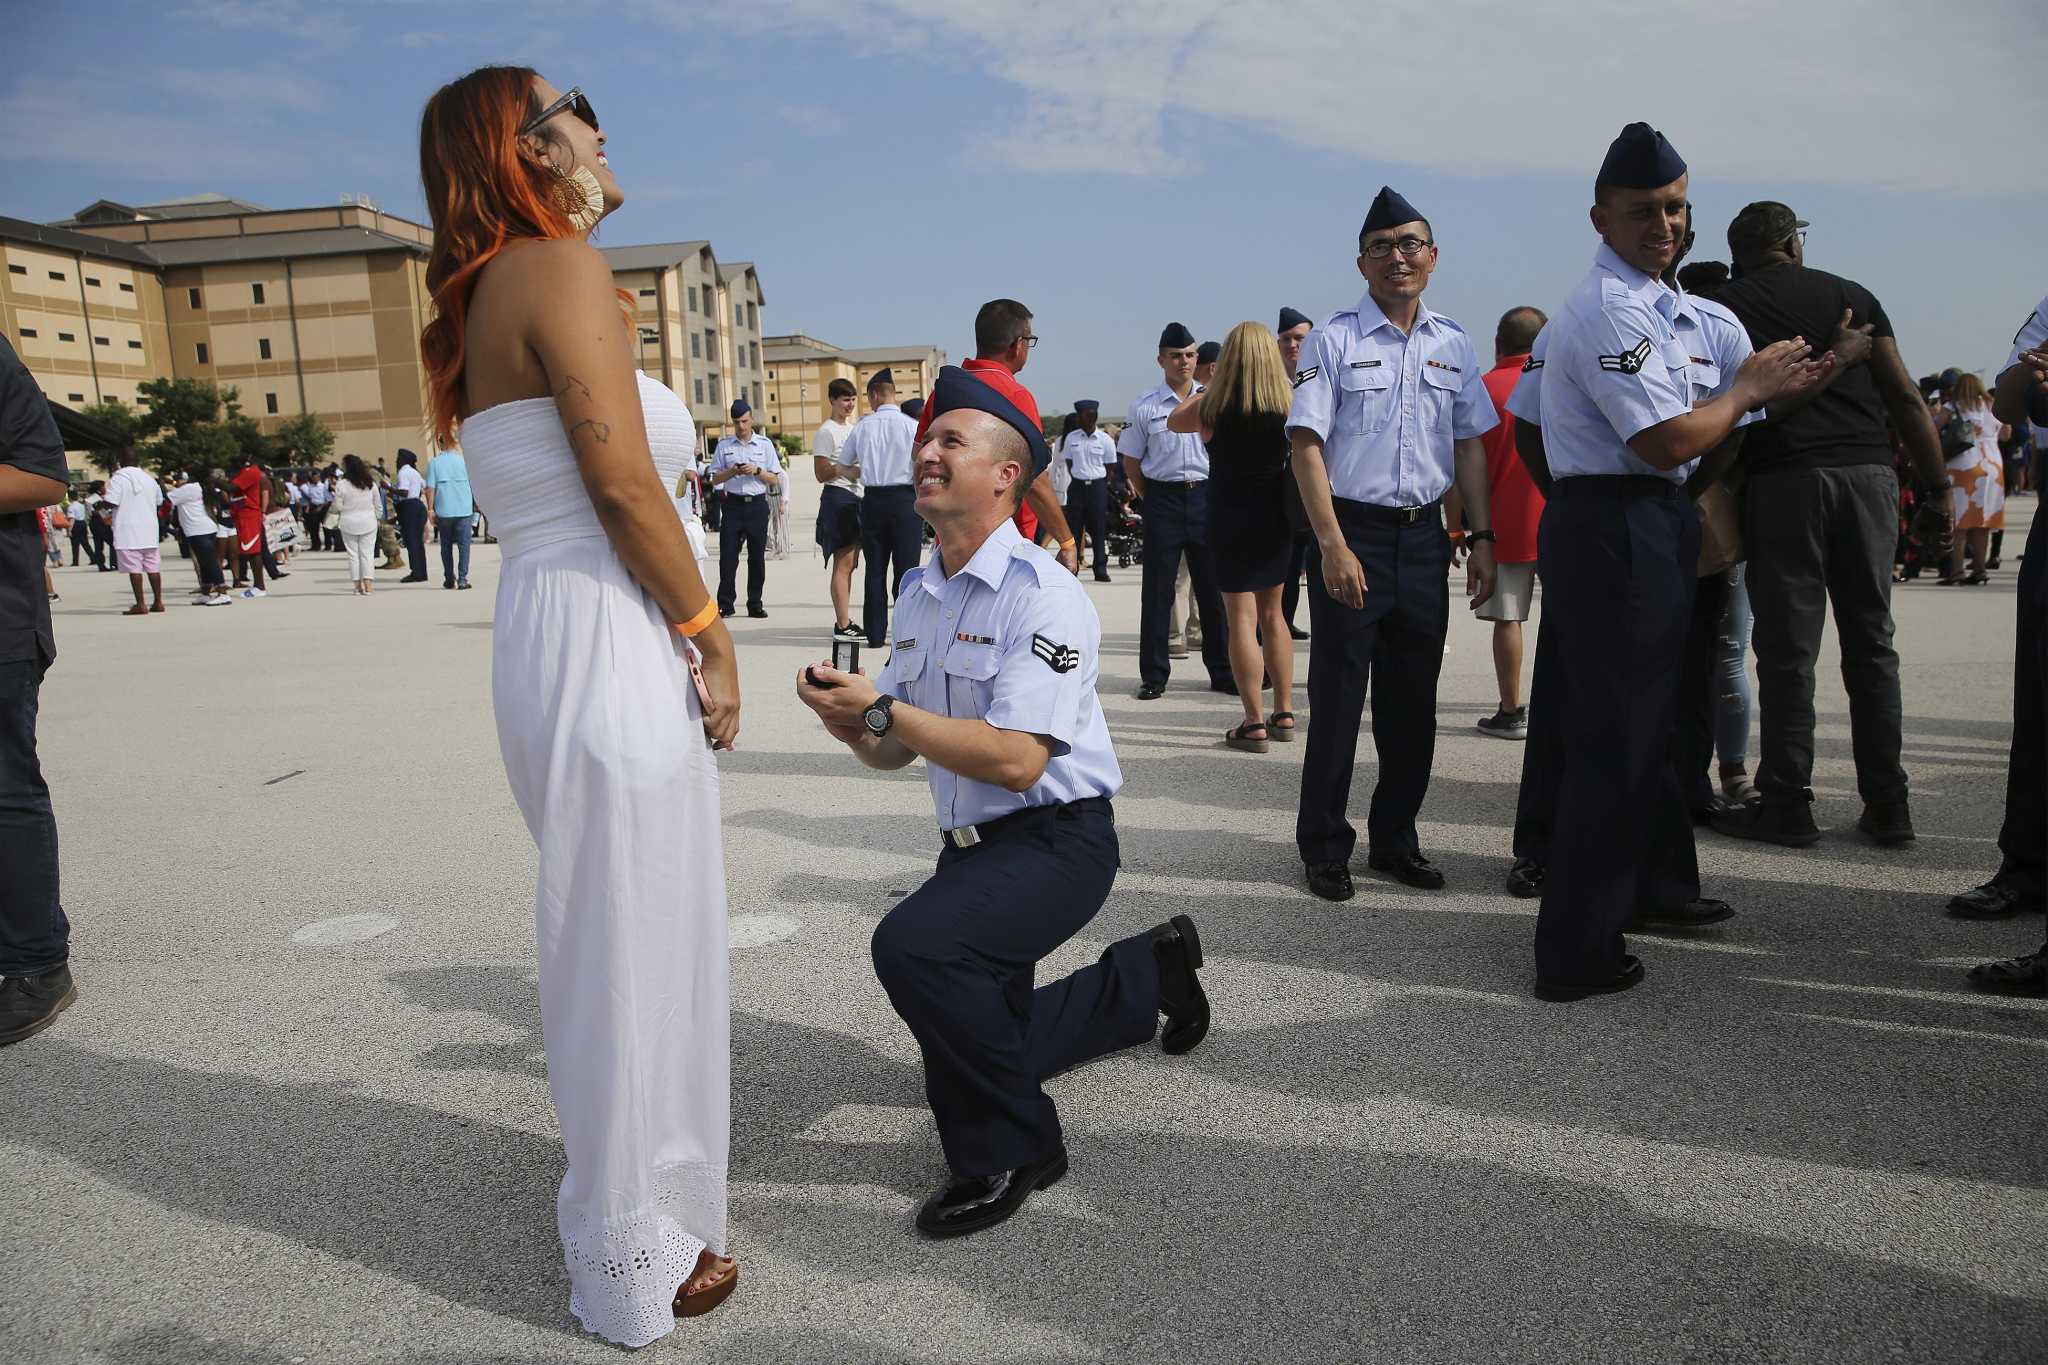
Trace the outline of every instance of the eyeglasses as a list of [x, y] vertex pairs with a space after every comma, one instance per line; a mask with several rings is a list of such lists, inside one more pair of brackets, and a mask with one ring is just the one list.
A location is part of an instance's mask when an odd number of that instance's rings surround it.
[[578, 86], [563, 94], [523, 125], [519, 131], [522, 136], [535, 131], [556, 115], [569, 109], [594, 132], [599, 130], [598, 119], [590, 102], [584, 96]]
[[1034, 334], [1028, 334], [1023, 339], [1028, 342], [1028, 349], [1035, 349], [1042, 339], [1042, 338]]
[[1403, 257], [1413, 257], [1434, 245], [1432, 240], [1410, 237], [1405, 237], [1397, 240], [1382, 240], [1371, 243], [1364, 248], [1364, 255], [1374, 259], [1384, 259], [1397, 249]]

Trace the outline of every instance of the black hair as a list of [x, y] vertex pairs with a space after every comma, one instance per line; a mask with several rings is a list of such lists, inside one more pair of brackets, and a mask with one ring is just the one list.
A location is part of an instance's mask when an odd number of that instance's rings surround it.
[[1528, 353], [1547, 320], [1541, 310], [1528, 306], [1518, 306], [1505, 312], [1497, 325], [1495, 345], [1497, 355], [1520, 355]]
[[1729, 264], [1717, 261], [1696, 261], [1682, 266], [1678, 269], [1677, 276], [1680, 287], [1690, 293], [1711, 297], [1712, 293], [1732, 278]]
[[857, 397], [857, 391], [853, 383], [849, 380], [842, 377], [833, 379], [828, 386], [828, 397], [832, 399]]
[[975, 321], [975, 339], [978, 358], [987, 358], [999, 355], [1008, 350], [1027, 334], [1033, 315], [1023, 304], [1012, 299], [1000, 298], [984, 304], [977, 313]]
[[351, 453], [344, 456], [343, 463], [344, 474], [348, 482], [360, 489], [369, 490], [375, 485], [369, 470], [359, 456]]

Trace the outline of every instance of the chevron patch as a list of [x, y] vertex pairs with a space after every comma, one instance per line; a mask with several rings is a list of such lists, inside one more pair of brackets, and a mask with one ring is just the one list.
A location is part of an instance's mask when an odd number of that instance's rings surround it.
[[1598, 357], [1599, 366], [1604, 371], [1633, 375], [1638, 373], [1653, 351], [1652, 343], [1645, 337], [1635, 347], [1618, 355], [1602, 355]]
[[1298, 387], [1315, 378], [1320, 372], [1320, 366], [1313, 366], [1300, 372], [1294, 377], [1293, 386]]
[[1079, 652], [1071, 647], [1061, 645], [1040, 634], [1034, 634], [1032, 638], [1032, 652], [1057, 674], [1065, 674], [1077, 667], [1081, 659]]

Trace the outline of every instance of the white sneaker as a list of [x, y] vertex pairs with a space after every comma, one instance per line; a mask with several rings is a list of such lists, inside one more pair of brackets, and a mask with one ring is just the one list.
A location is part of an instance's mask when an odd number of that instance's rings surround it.
[[264, 589], [253, 586], [244, 590], [240, 595], [246, 599], [252, 599], [266, 597], [267, 593]]
[[232, 599], [225, 594], [213, 594], [202, 599], [199, 604], [209, 606], [232, 605]]

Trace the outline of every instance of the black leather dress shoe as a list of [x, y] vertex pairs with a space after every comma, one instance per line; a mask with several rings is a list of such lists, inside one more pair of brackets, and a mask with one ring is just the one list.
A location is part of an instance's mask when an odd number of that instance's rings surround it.
[[1368, 864], [1373, 870], [1390, 874], [1405, 884], [1418, 889], [1441, 889], [1446, 883], [1441, 871], [1420, 854], [1401, 851], [1369, 854]]
[[940, 1238], [966, 1235], [1000, 1223], [1016, 1212], [1032, 1193], [1049, 1186], [1068, 1173], [1068, 1155], [1063, 1145], [1042, 1161], [990, 1176], [954, 1177], [922, 1206], [916, 1217], [917, 1229], [931, 1237]]
[[1909, 804], [1905, 800], [1867, 803], [1859, 816], [1858, 829], [1873, 842], [1884, 847], [1901, 847], [1915, 841], [1916, 833], [1911, 820]]
[[1306, 640], [1310, 638], [1309, 632], [1290, 623], [1289, 628], [1289, 632], [1292, 639], [1298, 641]]
[[769, 614], [764, 607], [750, 607], [747, 612], [748, 617], [754, 619], [766, 619]]
[[1948, 901], [1947, 913], [1954, 917], [1979, 920], [2001, 919], [2028, 912], [2041, 913], [2044, 907], [2044, 897], [2028, 896], [1995, 877], [1989, 881]]
[[1306, 876], [1309, 889], [1320, 898], [1336, 902], [1346, 901], [1354, 897], [1355, 891], [1353, 880], [1347, 865], [1342, 862], [1307, 864]]
[[1221, 678], [1212, 678], [1209, 685], [1209, 691], [1232, 696], [1237, 695], [1238, 689], [1233, 677], [1226, 676]]
[[1712, 925], [1733, 917], [1736, 912], [1727, 902], [1703, 898], [1690, 901], [1678, 907], [1648, 909], [1639, 913], [1632, 924], [1632, 928], [1666, 927], [1692, 929]]
[[1211, 1023], [1211, 1006], [1196, 973], [1204, 963], [1199, 935], [1189, 915], [1177, 915], [1150, 932], [1158, 966], [1160, 991], [1159, 1008], [1167, 1021], [1161, 1035], [1162, 1050], [1170, 1056], [1187, 1053], [1204, 1039]]
[[1155, 700], [1162, 697], [1165, 689], [1163, 684], [1149, 683], [1142, 683], [1135, 693], [1136, 699], [1143, 701]]
[[1537, 998], [1550, 1002], [1571, 1002], [1591, 996], [1618, 993], [1629, 989], [1642, 981], [1644, 973], [1641, 960], [1633, 955], [1624, 955], [1622, 967], [1611, 977], [1603, 981], [1589, 984], [1552, 982], [1539, 977], [1535, 989]]
[[1515, 859], [1506, 880], [1506, 888], [1509, 894], [1518, 898], [1539, 898], [1542, 894], [1545, 869], [1542, 863], [1533, 858], [1524, 857]]
[[2048, 946], [2041, 951], [2014, 959], [1986, 963], [1971, 969], [1967, 979], [1974, 988], [1987, 993], [2035, 998], [2048, 997]]

